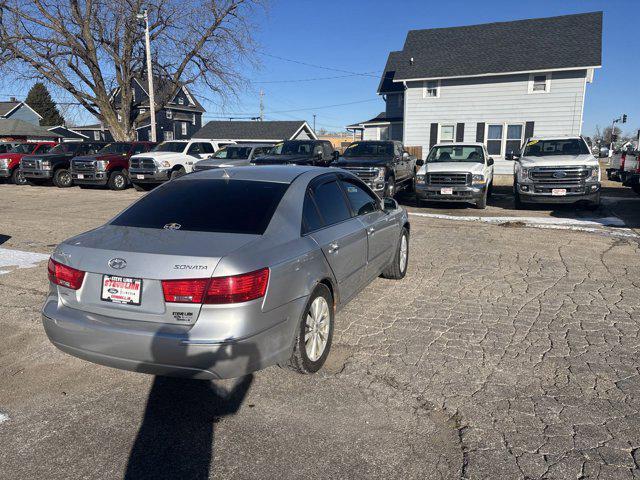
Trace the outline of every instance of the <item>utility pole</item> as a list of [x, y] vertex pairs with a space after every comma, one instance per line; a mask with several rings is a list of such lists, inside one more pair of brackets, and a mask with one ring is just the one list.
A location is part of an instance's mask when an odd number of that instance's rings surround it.
[[138, 14], [137, 18], [141, 20], [143, 19], [145, 23], [145, 33], [146, 55], [149, 97], [149, 101], [151, 129], [151, 136], [150, 141], [155, 142], [157, 141], [156, 127], [155, 96], [153, 78], [152, 62], [151, 55], [150, 36], [148, 14], [148, 10], [145, 9], [143, 13]]
[[264, 92], [262, 89], [260, 92], [260, 111], [259, 120], [262, 121], [264, 120], [264, 101], [263, 103]]
[[315, 134], [316, 126], [316, 114], [313, 114], [313, 130]]

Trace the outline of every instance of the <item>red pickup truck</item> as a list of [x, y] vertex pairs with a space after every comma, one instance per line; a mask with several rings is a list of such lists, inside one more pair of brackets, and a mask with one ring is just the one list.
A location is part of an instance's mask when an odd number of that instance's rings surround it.
[[70, 170], [73, 182], [81, 187], [88, 185], [106, 185], [112, 190], [124, 190], [130, 186], [128, 170], [130, 157], [136, 154], [148, 152], [156, 144], [152, 142], [114, 142], [107, 145], [97, 153], [92, 155], [74, 157], [71, 162]]
[[5, 153], [0, 154], [0, 179], [4, 178], [17, 185], [25, 185], [26, 181], [19, 168], [21, 159], [26, 155], [39, 154], [45, 154], [57, 143], [53, 142], [30, 142], [28, 143], [20, 143], [14, 146]]

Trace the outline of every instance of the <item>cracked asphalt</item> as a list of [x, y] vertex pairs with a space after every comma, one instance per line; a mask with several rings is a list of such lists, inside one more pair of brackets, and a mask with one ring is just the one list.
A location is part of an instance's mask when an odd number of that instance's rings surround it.
[[[576, 479], [640, 479], [640, 260], [638, 239], [578, 231], [531, 228], [520, 225], [456, 221], [412, 216], [409, 272], [403, 282], [377, 279], [338, 314], [333, 348], [325, 369], [318, 375], [302, 376], [274, 366], [242, 380], [211, 383], [168, 380], [98, 366], [67, 356], [48, 344], [40, 323], [39, 310], [47, 288], [45, 264], [0, 275], [0, 478], [283, 478]], [[62, 239], [101, 224], [142, 194], [134, 192], [1, 186], [0, 248], [47, 253]], [[625, 205], [623, 217], [633, 229], [640, 218], [635, 197], [611, 185], [611, 194], [621, 199], [597, 214], [603, 216], [618, 214], [619, 205]], [[584, 216], [582, 212], [510, 212], [507, 199], [498, 197], [485, 214]], [[431, 207], [422, 211], [478, 215], [457, 206]]]

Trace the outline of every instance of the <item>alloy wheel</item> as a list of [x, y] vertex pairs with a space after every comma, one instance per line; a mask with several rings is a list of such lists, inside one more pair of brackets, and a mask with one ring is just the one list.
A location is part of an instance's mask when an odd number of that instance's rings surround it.
[[306, 353], [310, 361], [315, 362], [322, 356], [326, 348], [329, 339], [330, 317], [329, 307], [325, 298], [320, 296], [313, 301], [309, 309], [306, 319], [304, 340]]
[[407, 264], [408, 252], [408, 246], [407, 239], [406, 235], [402, 235], [400, 247], [399, 263], [400, 271], [404, 272]]

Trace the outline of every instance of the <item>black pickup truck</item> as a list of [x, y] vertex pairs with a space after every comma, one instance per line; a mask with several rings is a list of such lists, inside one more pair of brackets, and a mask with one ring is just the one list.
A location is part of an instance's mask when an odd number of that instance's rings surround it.
[[59, 144], [48, 151], [48, 153], [40, 155], [37, 154], [24, 156], [20, 162], [20, 170], [29, 185], [37, 185], [47, 183], [51, 181], [58, 187], [62, 188], [71, 187], [73, 184], [73, 180], [70, 170], [70, 163], [72, 158], [79, 155], [91, 155], [96, 153], [107, 144], [103, 142], [69, 142]]
[[276, 144], [272, 149], [269, 154], [258, 157], [250, 163], [254, 165], [294, 164], [299, 165], [329, 166], [338, 156], [338, 152], [334, 150], [331, 142], [324, 140], [292, 140]]
[[416, 158], [405, 151], [401, 141], [360, 141], [351, 143], [345, 150], [334, 166], [348, 170], [360, 177], [369, 187], [381, 197], [393, 197], [397, 191], [404, 189], [413, 190], [415, 185], [416, 165]]

